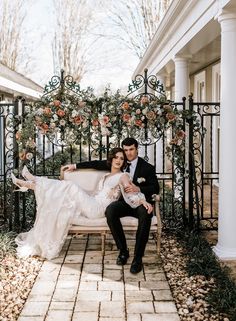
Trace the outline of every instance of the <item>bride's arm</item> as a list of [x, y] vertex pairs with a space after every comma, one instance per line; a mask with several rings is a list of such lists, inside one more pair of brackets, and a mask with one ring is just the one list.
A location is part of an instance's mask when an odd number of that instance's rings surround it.
[[125, 202], [133, 208], [137, 208], [138, 206], [142, 205], [147, 209], [148, 213], [151, 213], [153, 209], [152, 205], [146, 201], [145, 196], [143, 193], [139, 192], [127, 193], [125, 192], [125, 188], [131, 184], [132, 184], [132, 182], [128, 174], [126, 173], [124, 173], [121, 177], [119, 183], [122, 194], [125, 201]]

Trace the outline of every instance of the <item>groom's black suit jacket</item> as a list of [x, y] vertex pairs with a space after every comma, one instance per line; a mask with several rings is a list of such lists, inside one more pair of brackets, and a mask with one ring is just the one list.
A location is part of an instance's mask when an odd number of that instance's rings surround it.
[[[154, 166], [153, 166], [138, 156], [138, 160], [133, 179], [133, 183], [140, 188], [141, 192], [145, 195], [147, 201], [150, 202], [152, 201], [152, 195], [154, 194], [158, 194], [159, 192], [159, 184], [156, 175]], [[95, 161], [83, 162], [76, 164], [77, 169], [78, 168], [91, 168], [99, 170], [110, 170], [109, 166], [107, 164], [106, 160], [102, 161], [96, 160]]]

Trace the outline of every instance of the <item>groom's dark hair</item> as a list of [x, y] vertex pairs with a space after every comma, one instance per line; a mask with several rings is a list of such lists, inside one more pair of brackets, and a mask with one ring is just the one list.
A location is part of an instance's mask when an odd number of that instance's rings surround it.
[[138, 148], [138, 144], [137, 140], [131, 137], [128, 137], [123, 140], [121, 146], [122, 144], [122, 149], [123, 147], [124, 146], [128, 146], [135, 145], [136, 148]]

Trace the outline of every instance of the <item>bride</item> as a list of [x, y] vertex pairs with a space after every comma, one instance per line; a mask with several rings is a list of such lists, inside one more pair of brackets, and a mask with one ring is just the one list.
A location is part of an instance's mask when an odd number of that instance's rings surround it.
[[124, 189], [132, 182], [128, 174], [122, 172], [126, 165], [126, 157], [122, 148], [115, 148], [110, 151], [107, 161], [111, 168], [110, 173], [105, 174], [101, 179], [98, 185], [96, 195], [90, 195], [81, 188], [72, 182], [68, 181], [63, 181], [42, 177], [38, 177], [31, 174], [26, 167], [23, 168], [22, 175], [26, 180], [17, 179], [12, 173], [12, 179], [14, 184], [20, 188], [18, 190], [24, 192], [30, 189], [34, 190], [37, 206], [37, 210], [36, 219], [33, 228], [28, 232], [19, 234], [15, 239], [17, 246], [17, 252], [20, 257], [26, 257], [32, 255], [37, 255], [49, 259], [56, 258], [59, 254], [66, 238], [70, 227], [74, 218], [79, 215], [92, 219], [103, 217], [107, 206], [114, 201], [118, 200], [122, 195], [125, 201], [133, 208], [143, 205], [147, 209], [148, 213], [152, 213], [152, 205], [145, 201], [145, 196], [141, 192], [135, 193], [125, 193]]

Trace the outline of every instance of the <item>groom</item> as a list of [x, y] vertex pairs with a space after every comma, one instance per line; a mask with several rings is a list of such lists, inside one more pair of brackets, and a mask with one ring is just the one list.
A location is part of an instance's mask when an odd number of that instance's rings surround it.
[[[125, 265], [129, 257], [129, 251], [127, 247], [126, 239], [120, 219], [121, 217], [130, 216], [136, 217], [138, 220], [138, 226], [136, 234], [136, 240], [133, 260], [131, 265], [130, 272], [135, 274], [141, 271], [143, 266], [142, 259], [144, 255], [146, 245], [148, 241], [150, 228], [151, 224], [152, 214], [148, 214], [146, 209], [142, 206], [140, 206], [134, 209], [129, 206], [123, 199], [121, 199], [110, 204], [107, 208], [105, 213], [108, 225], [110, 229], [117, 246], [120, 251], [117, 260], [117, 265]], [[147, 202], [152, 202], [152, 194], [159, 194], [159, 186], [154, 167], [138, 156], [138, 142], [133, 138], [127, 138], [122, 141], [122, 148], [124, 149], [127, 159], [127, 166], [125, 171], [129, 173], [132, 179], [132, 185], [126, 188], [124, 192], [131, 193], [140, 191], [145, 195]], [[64, 166], [64, 170], [68, 170], [70, 171], [79, 168], [95, 168], [99, 170], [108, 169], [106, 161], [93, 161], [91, 162], [85, 162], [77, 164], [73, 164]]]

